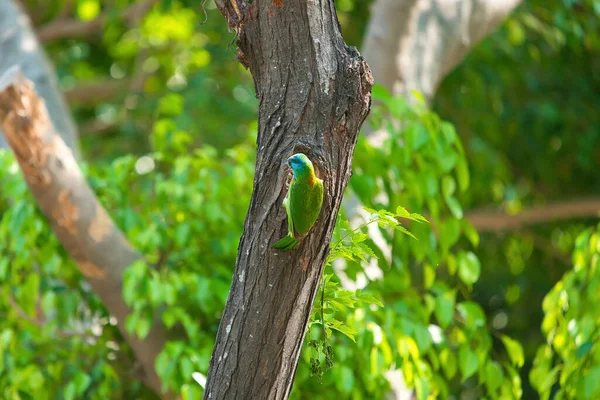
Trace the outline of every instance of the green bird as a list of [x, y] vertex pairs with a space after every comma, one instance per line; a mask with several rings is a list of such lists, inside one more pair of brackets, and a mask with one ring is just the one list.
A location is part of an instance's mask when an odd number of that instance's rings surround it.
[[313, 165], [307, 156], [301, 153], [296, 153], [287, 160], [286, 164], [292, 169], [293, 175], [286, 198], [284, 199], [283, 204], [286, 210], [288, 219], [288, 234], [273, 245], [274, 248], [287, 251], [295, 248], [312, 227], [316, 221], [320, 213], [322, 205], [324, 189], [322, 180], [317, 178], [315, 174]]

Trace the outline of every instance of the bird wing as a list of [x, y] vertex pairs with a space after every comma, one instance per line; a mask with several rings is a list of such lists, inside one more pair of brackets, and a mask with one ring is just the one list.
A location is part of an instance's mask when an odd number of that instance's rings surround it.
[[283, 204], [286, 210], [288, 221], [288, 234], [294, 237], [294, 225], [292, 216], [291, 203], [290, 199], [291, 197], [292, 191], [292, 187], [294, 183], [294, 178], [292, 178], [288, 190], [288, 192], [283, 202]]
[[298, 181], [290, 186], [290, 209], [295, 231], [298, 235], [303, 236], [309, 231], [314, 224], [320, 212], [323, 198], [323, 185], [322, 181], [317, 179], [315, 183], [311, 185], [304, 181]]

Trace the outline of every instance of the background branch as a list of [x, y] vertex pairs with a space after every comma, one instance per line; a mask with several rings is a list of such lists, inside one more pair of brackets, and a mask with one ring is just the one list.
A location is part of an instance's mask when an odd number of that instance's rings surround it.
[[81, 105], [92, 104], [104, 101], [115, 101], [119, 93], [131, 93], [132, 91], [139, 92], [143, 86], [149, 74], [142, 73], [132, 78], [96, 80], [96, 81], [84, 82], [64, 92], [65, 97], [69, 103]]
[[[61, 19], [53, 21], [48, 24], [43, 26], [38, 29], [38, 37], [41, 42], [46, 42], [68, 38], [83, 38], [100, 32], [110, 17], [107, 12], [90, 21], [82, 21], [74, 19], [69, 20]], [[129, 24], [137, 23], [152, 7], [159, 0], [146, 0], [132, 4], [121, 12], [118, 17], [123, 21]]]
[[[23, 10], [11, 0], [0, 1], [0, 77], [10, 68], [15, 65], [21, 66], [24, 75], [34, 82], [38, 93], [45, 101], [53, 124], [67, 145], [73, 150], [75, 157], [79, 157], [79, 139], [77, 129], [58, 86], [53, 68], [31, 27], [29, 19]], [[0, 148], [7, 146], [0, 127]]]
[[478, 210], [467, 212], [464, 217], [480, 232], [494, 232], [510, 230], [518, 230], [525, 226], [579, 218], [600, 218], [600, 199], [594, 198], [589, 199], [579, 199], [566, 201], [533, 208], [525, 210], [517, 214], [511, 215], [505, 213], [486, 210]]
[[460, 63], [468, 51], [487, 35], [496, 30], [512, 10], [522, 2], [519, 0], [376, 0], [371, 9], [371, 16], [363, 44], [364, 55], [371, 67], [376, 82], [385, 86], [395, 95], [402, 94], [407, 96], [412, 88], [422, 93], [429, 102], [432, 98], [441, 80]]
[[[26, 181], [39, 206], [49, 221], [56, 235], [101, 299], [108, 310], [117, 320], [118, 327], [144, 368], [146, 384], [160, 394], [160, 381], [154, 369], [154, 360], [163, 347], [166, 337], [166, 332], [159, 318], [155, 318], [155, 322], [147, 337], [143, 340], [125, 330], [125, 320], [130, 311], [122, 296], [123, 272], [127, 267], [140, 258], [99, 202], [85, 180], [70, 151], [56, 132], [50, 120], [44, 103], [35, 92], [32, 83], [14, 68], [0, 78], [0, 124], [21, 168]], [[169, 394], [162, 397], [169, 398]]]

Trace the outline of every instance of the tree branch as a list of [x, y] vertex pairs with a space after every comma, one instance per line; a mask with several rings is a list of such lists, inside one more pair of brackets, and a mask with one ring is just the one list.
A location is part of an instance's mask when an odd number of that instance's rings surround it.
[[[68, 38], [83, 38], [101, 31], [104, 25], [109, 18], [109, 14], [105, 13], [90, 21], [82, 21], [74, 19], [70, 20], [59, 19], [39, 28], [38, 33], [39, 41], [46, 42]], [[141, 17], [147, 13], [158, 0], [146, 0], [133, 4], [124, 10], [119, 14], [119, 18], [129, 24], [135, 24]]]
[[364, 54], [372, 69], [376, 83], [382, 84], [394, 94], [408, 95], [411, 89], [419, 90], [430, 102], [442, 79], [456, 67], [470, 49], [486, 36], [498, 28], [506, 17], [522, 0], [462, 0], [376, 0], [371, 9], [371, 16], [363, 44]]
[[600, 199], [594, 198], [588, 199], [576, 199], [528, 209], [513, 215], [486, 210], [478, 210], [467, 212], [464, 217], [480, 232], [492, 232], [518, 230], [526, 226], [546, 223], [569, 219], [582, 218], [596, 218], [600, 217]]
[[0, 124], [21, 168], [26, 181], [39, 206], [49, 221], [56, 235], [112, 315], [117, 318], [119, 329], [144, 368], [146, 384], [160, 394], [160, 381], [154, 369], [154, 359], [161, 350], [166, 339], [166, 332], [158, 317], [148, 336], [142, 340], [125, 330], [125, 319], [130, 311], [122, 296], [122, 282], [124, 270], [141, 257], [131, 246], [97, 199], [82, 175], [71, 152], [54, 129], [43, 101], [34, 91], [33, 84], [20, 73], [16, 67], [0, 78]]
[[[77, 128], [71, 116], [58, 86], [53, 68], [37, 39], [30, 25], [29, 19], [25, 14], [13, 1], [0, 1], [0, 77], [13, 65], [20, 65], [25, 75], [34, 82], [38, 93], [45, 101], [53, 124], [59, 132], [65, 142], [74, 152], [77, 158], [79, 154], [79, 144]], [[7, 144], [0, 128], [0, 148], [5, 148]]]
[[127, 78], [118, 80], [114, 79], [109, 79], [86, 82], [84, 82], [64, 92], [64, 96], [69, 103], [81, 105], [98, 103], [104, 101], [113, 100], [116, 94], [123, 93], [131, 93], [131, 91], [140, 91], [149, 75], [143, 73], [131, 78]]
[[70, 89], [65, 91], [64, 95], [67, 101], [72, 104], [85, 104], [96, 103], [108, 100], [114, 98], [115, 94], [128, 88], [131, 81], [125, 80], [105, 79], [107, 80], [103, 80], [83, 83]]

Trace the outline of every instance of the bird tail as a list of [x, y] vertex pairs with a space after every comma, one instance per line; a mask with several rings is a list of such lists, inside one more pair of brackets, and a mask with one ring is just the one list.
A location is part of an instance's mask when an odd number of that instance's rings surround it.
[[287, 251], [294, 249], [298, 245], [300, 241], [296, 239], [290, 234], [288, 234], [282, 238], [273, 245], [273, 248], [282, 250]]

